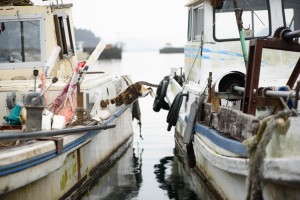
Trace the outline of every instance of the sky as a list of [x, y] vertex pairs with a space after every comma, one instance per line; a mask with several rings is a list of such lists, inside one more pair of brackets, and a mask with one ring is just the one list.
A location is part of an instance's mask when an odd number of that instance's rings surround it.
[[[165, 46], [166, 43], [171, 43], [172, 46], [177, 47], [182, 47], [186, 41], [187, 23], [187, 8], [183, 5], [187, 4], [187, 0], [64, 0], [63, 3], [73, 3], [73, 21], [76, 28], [88, 29], [107, 43], [123, 42], [126, 50], [138, 50], [157, 49]], [[36, 5], [42, 3], [42, 0], [32, 0]], [[51, 2], [55, 3], [57, 2], [52, 0]], [[49, 1], [45, 3], [49, 5]]]

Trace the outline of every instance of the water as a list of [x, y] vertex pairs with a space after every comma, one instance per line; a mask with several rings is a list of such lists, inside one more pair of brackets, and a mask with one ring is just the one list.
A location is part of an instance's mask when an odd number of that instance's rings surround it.
[[[142, 118], [141, 137], [140, 134], [140, 129], [136, 121], [133, 121], [134, 133], [134, 139], [132, 145], [116, 163], [102, 176], [98, 179], [88, 193], [83, 199], [105, 199], [109, 200], [118, 199], [127, 199], [142, 200], [153, 199], [157, 200], [176, 199], [209, 199], [206, 192], [198, 191], [204, 187], [198, 184], [196, 178], [186, 173], [184, 169], [188, 170], [182, 158], [175, 149], [174, 134], [174, 128], [168, 133], [166, 121], [167, 111], [162, 110], [158, 113], [154, 112], [152, 109], [154, 99], [149, 96], [138, 100], [141, 108]], [[100, 61], [94, 70], [108, 71], [116, 75], [130, 74], [133, 82], [144, 80], [145, 81], [158, 84], [166, 75], [170, 74], [170, 67], [184, 67], [184, 54], [173, 54], [163, 55], [156, 52], [124, 52], [121, 60]]]

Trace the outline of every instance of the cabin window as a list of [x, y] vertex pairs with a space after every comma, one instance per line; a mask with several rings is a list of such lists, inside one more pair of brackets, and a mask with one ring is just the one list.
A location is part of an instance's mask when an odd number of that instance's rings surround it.
[[203, 5], [193, 8], [193, 40], [200, 40], [202, 32], [203, 32], [204, 26], [204, 12]]
[[192, 9], [190, 8], [188, 12], [188, 24], [187, 39], [189, 41], [191, 41], [192, 35]]
[[299, 30], [300, 28], [300, 9], [299, 0], [285, 0], [281, 3], [283, 3], [283, 8], [284, 24], [285, 22], [284, 26], [289, 28], [292, 30]]
[[[238, 7], [242, 8], [243, 12], [242, 16], [245, 38], [250, 39], [258, 37], [265, 37], [271, 35], [270, 16], [269, 8], [269, 4], [268, 0], [252, 0], [250, 1], [238, 1]], [[215, 40], [219, 41], [234, 40], [239, 40], [239, 32], [237, 26], [233, 3], [232, 1], [225, 1], [222, 8], [214, 11], [214, 36]]]
[[69, 17], [67, 16], [59, 16], [55, 15], [54, 18], [55, 25], [56, 29], [56, 33], [58, 46], [62, 47], [61, 48], [60, 56], [61, 60], [64, 56], [70, 56], [74, 54], [74, 49], [72, 37], [71, 32]]
[[0, 64], [5, 63], [10, 63], [41, 62], [42, 58], [41, 57], [41, 38], [40, 27], [41, 25], [40, 20], [20, 20], [16, 21], [10, 20], [0, 21]]

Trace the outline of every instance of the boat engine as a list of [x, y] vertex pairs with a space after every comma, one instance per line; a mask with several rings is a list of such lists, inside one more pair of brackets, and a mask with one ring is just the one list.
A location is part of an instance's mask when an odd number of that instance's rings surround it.
[[24, 105], [26, 109], [26, 125], [25, 132], [38, 131], [40, 131], [42, 127], [42, 117], [43, 111], [46, 106], [45, 100], [41, 93], [34, 92], [26, 95], [24, 99]]

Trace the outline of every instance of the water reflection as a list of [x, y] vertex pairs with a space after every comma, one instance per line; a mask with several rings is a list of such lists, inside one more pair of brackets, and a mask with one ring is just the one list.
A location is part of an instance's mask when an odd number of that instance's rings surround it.
[[[139, 196], [139, 192], [143, 183], [143, 158], [142, 160], [144, 149], [134, 148], [130, 147], [122, 156], [105, 174], [94, 181], [86, 196], [81, 199], [88, 200], [100, 199], [107, 200], [122, 199], [126, 200], [133, 199], [145, 199], [140, 197]], [[199, 199], [197, 194], [192, 190], [190, 189], [191, 183], [183, 178], [179, 172], [181, 170], [179, 166], [184, 164], [179, 162], [177, 156], [167, 156], [159, 160], [159, 164], [155, 164], [153, 169], [159, 188], [167, 192], [167, 196], [162, 199], [172, 199], [179, 200], [184, 199], [191, 200], [195, 200]], [[154, 187], [155, 183], [153, 183]]]
[[87, 194], [81, 199], [86, 200], [95, 200], [101, 199], [105, 200], [134, 199], [137, 197], [139, 190], [143, 181], [142, 174], [142, 155], [143, 151], [140, 152], [135, 150], [131, 145], [117, 162], [113, 164], [111, 168], [102, 176], [98, 177], [94, 182], [89, 189]]
[[179, 176], [177, 171], [178, 169], [178, 163], [173, 161], [175, 159], [173, 156], [169, 156], [161, 159], [159, 164], [156, 164], [154, 167], [155, 171], [154, 172], [156, 176], [157, 181], [160, 183], [159, 187], [164, 190], [166, 190], [168, 195], [169, 199], [181, 200], [182, 199], [197, 200], [198, 198], [195, 192], [194, 192], [188, 188], [184, 181], [182, 177]]
[[[169, 199], [180, 200], [184, 199], [188, 200], [207, 199], [217, 199], [205, 188], [205, 184], [201, 182], [193, 170], [190, 169], [187, 164], [186, 158], [178, 148], [172, 148], [173, 152], [167, 156], [163, 153], [161, 153], [163, 148], [157, 148], [153, 139], [152, 141], [146, 136], [146, 141], [141, 139], [137, 142], [133, 143], [125, 152], [108, 170], [104, 175], [99, 177], [90, 188], [88, 194], [82, 199], [89, 200], [99, 199], [110, 200], [137, 200], [160, 199], [164, 200]], [[137, 132], [134, 137], [138, 138]], [[150, 141], [152, 145], [148, 145]], [[154, 151], [158, 149], [158, 153]]]
[[218, 196], [211, 190], [206, 186], [206, 182], [200, 178], [199, 174], [192, 168], [189, 167], [187, 159], [187, 156], [182, 152], [177, 143], [175, 143], [173, 162], [172, 170], [173, 168], [174, 173], [173, 173], [175, 177], [174, 182], [177, 182], [178, 186], [177, 187], [179, 191], [179, 195], [180, 195], [178, 199], [190, 199], [213, 200], [217, 200]]
[[[139, 189], [140, 188], [143, 181], [142, 174], [142, 158], [143, 150], [142, 148], [140, 153], [138, 149], [133, 148], [133, 167], [134, 165], [133, 172], [135, 177], [136, 183], [136, 187]], [[137, 153], [134, 152], [137, 151]]]

